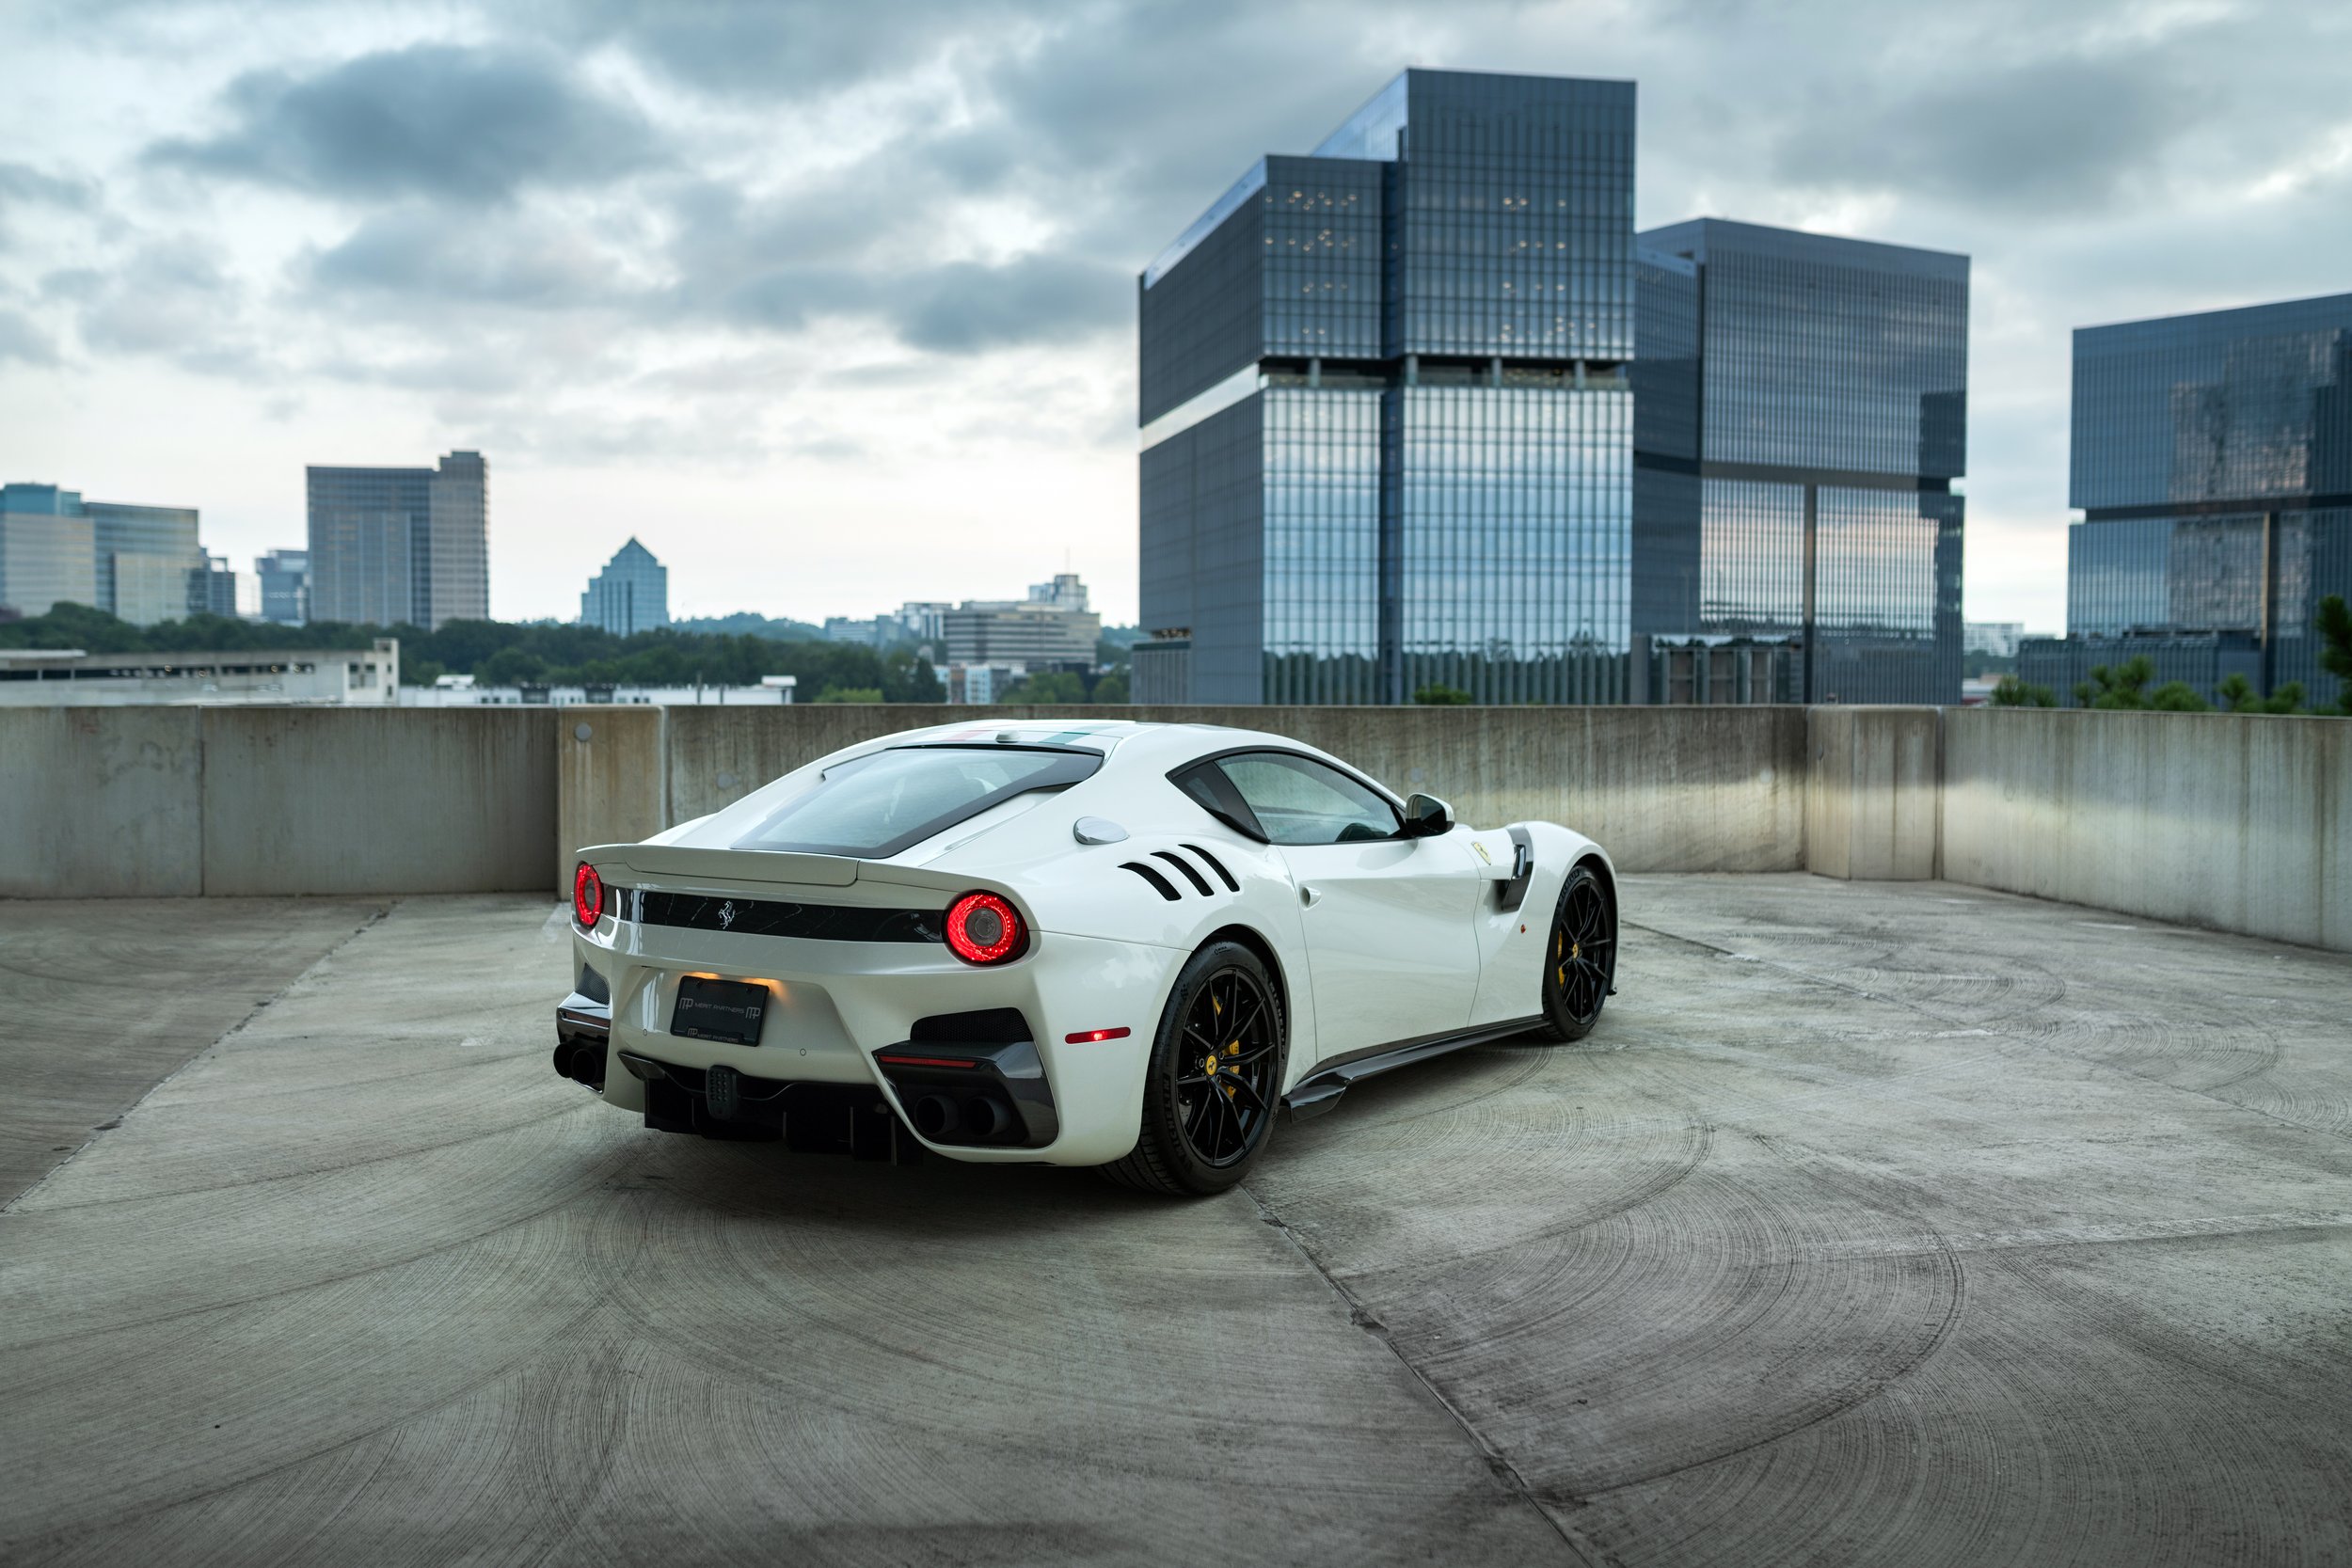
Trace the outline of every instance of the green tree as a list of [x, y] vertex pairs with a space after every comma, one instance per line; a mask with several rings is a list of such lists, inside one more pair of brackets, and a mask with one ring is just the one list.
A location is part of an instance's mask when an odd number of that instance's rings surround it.
[[1989, 696], [1989, 704], [1994, 706], [2055, 708], [2058, 705], [2057, 695], [2050, 688], [2025, 682], [2013, 673], [2001, 675], [1994, 685]]
[[1012, 704], [1056, 705], [1078, 705], [1088, 702], [1085, 681], [1075, 673], [1057, 671], [1033, 673], [1009, 687], [998, 700]]
[[2154, 710], [2172, 712], [2212, 712], [2212, 705], [2185, 682], [2173, 681], [2156, 689], [2148, 698], [2147, 706]]
[[1097, 704], [1127, 704], [1130, 700], [1128, 681], [1122, 673], [1115, 672], [1100, 676], [1095, 682], [1089, 700]]
[[2145, 656], [2137, 656], [2119, 666], [2099, 665], [2092, 668], [2088, 681], [2075, 685], [2074, 695], [2081, 706], [2107, 710], [2139, 710], [2150, 705], [2144, 689], [2154, 673], [2153, 662]]
[[548, 667], [544, 659], [518, 647], [510, 646], [500, 650], [481, 661], [473, 672], [479, 685], [499, 687], [543, 683], [548, 680]]
[[814, 700], [817, 704], [880, 704], [884, 700], [880, 688], [847, 688], [828, 685]]
[[1473, 699], [1469, 692], [1442, 683], [1431, 682], [1423, 685], [1415, 691], [1413, 701], [1416, 705], [1461, 705], [1472, 704]]
[[2329, 594], [2321, 600], [2315, 624], [2323, 643], [2320, 654], [2322, 667], [2341, 680], [2337, 709], [2352, 717], [2352, 610], [2342, 595]]
[[930, 662], [917, 655], [913, 648], [901, 647], [891, 652], [883, 660], [882, 688], [887, 701], [895, 703], [940, 703], [945, 701], [945, 691]]
[[2216, 689], [2221, 706], [2228, 711], [2246, 714], [2290, 715], [2301, 712], [2305, 691], [2300, 682], [2287, 682], [2267, 697], [2261, 695], [2244, 673], [2233, 673]]

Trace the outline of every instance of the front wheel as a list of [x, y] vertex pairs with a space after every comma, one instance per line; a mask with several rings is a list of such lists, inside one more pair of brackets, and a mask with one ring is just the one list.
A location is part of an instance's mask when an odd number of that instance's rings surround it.
[[1583, 1038], [1597, 1023], [1613, 985], [1617, 932], [1615, 912], [1605, 887], [1589, 862], [1572, 867], [1559, 896], [1546, 945], [1541, 991], [1545, 1023], [1541, 1031], [1559, 1043]]
[[1286, 1030], [1277, 987], [1257, 955], [1236, 942], [1216, 942], [1193, 955], [1177, 979], [1158, 1029], [1146, 1074], [1138, 1142], [1131, 1155], [1101, 1168], [1109, 1179], [1144, 1190], [1176, 1196], [1202, 1196], [1226, 1190], [1240, 1181], [1266, 1145], [1274, 1123], [1286, 1056]]

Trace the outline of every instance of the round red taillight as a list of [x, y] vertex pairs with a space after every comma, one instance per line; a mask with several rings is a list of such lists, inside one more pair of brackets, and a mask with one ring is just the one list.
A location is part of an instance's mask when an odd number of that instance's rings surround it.
[[598, 874], [593, 866], [581, 862], [576, 869], [574, 887], [574, 902], [576, 918], [582, 927], [594, 928], [604, 909], [604, 887]]
[[1008, 901], [993, 894], [976, 892], [960, 896], [946, 911], [945, 938], [951, 951], [962, 960], [976, 964], [992, 964], [1010, 958], [1020, 952], [1026, 938], [1020, 917]]

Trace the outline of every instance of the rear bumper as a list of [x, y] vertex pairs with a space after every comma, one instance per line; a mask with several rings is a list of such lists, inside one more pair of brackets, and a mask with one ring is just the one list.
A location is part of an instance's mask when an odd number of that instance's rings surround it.
[[[801, 1147], [793, 1123], [831, 1123], [829, 1100], [885, 1106], [901, 1135], [946, 1157], [977, 1162], [1101, 1164], [1129, 1153], [1137, 1136], [1145, 1064], [1160, 1013], [1184, 955], [1174, 950], [1050, 932], [1021, 960], [984, 970], [962, 964], [938, 944], [808, 941], [605, 921], [595, 933], [573, 932], [578, 962], [605, 978], [609, 1006], [576, 992], [557, 1009], [557, 1071], [599, 1087], [608, 1104], [642, 1113], [656, 1126], [725, 1135], [777, 1136]], [[679, 978], [691, 974], [761, 983], [774, 995], [755, 1046], [674, 1036], [667, 1027]], [[1026, 1037], [938, 1037], [916, 1029], [918, 1021], [992, 1011], [1017, 1012]], [[1127, 1028], [1127, 1037], [1071, 1044], [1069, 1035]], [[847, 1139], [850, 1151], [889, 1155], [863, 1132]], [[723, 1067], [716, 1096], [733, 1114], [713, 1116], [710, 1071]], [[948, 1068], [882, 1060], [896, 1053], [960, 1064]], [[718, 1129], [750, 1117], [742, 1132]]]

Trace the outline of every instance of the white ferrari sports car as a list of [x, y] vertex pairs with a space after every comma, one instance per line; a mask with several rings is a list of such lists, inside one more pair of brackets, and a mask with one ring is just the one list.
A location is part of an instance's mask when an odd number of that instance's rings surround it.
[[1474, 832], [1427, 794], [1400, 799], [1336, 758], [1276, 735], [1193, 724], [1031, 721], [919, 729], [852, 746], [799, 768], [718, 812], [639, 842], [581, 849], [574, 879], [576, 989], [559, 1006], [555, 1069], [658, 1129], [882, 1157], [1094, 1165], [1136, 1187], [1171, 1194], [1210, 1194], [1237, 1182], [1266, 1146], [1279, 1109], [1317, 1115], [1366, 1075], [1518, 1034], [1572, 1040], [1593, 1029], [1612, 990], [1617, 931], [1616, 879], [1597, 844], [1547, 821]]

